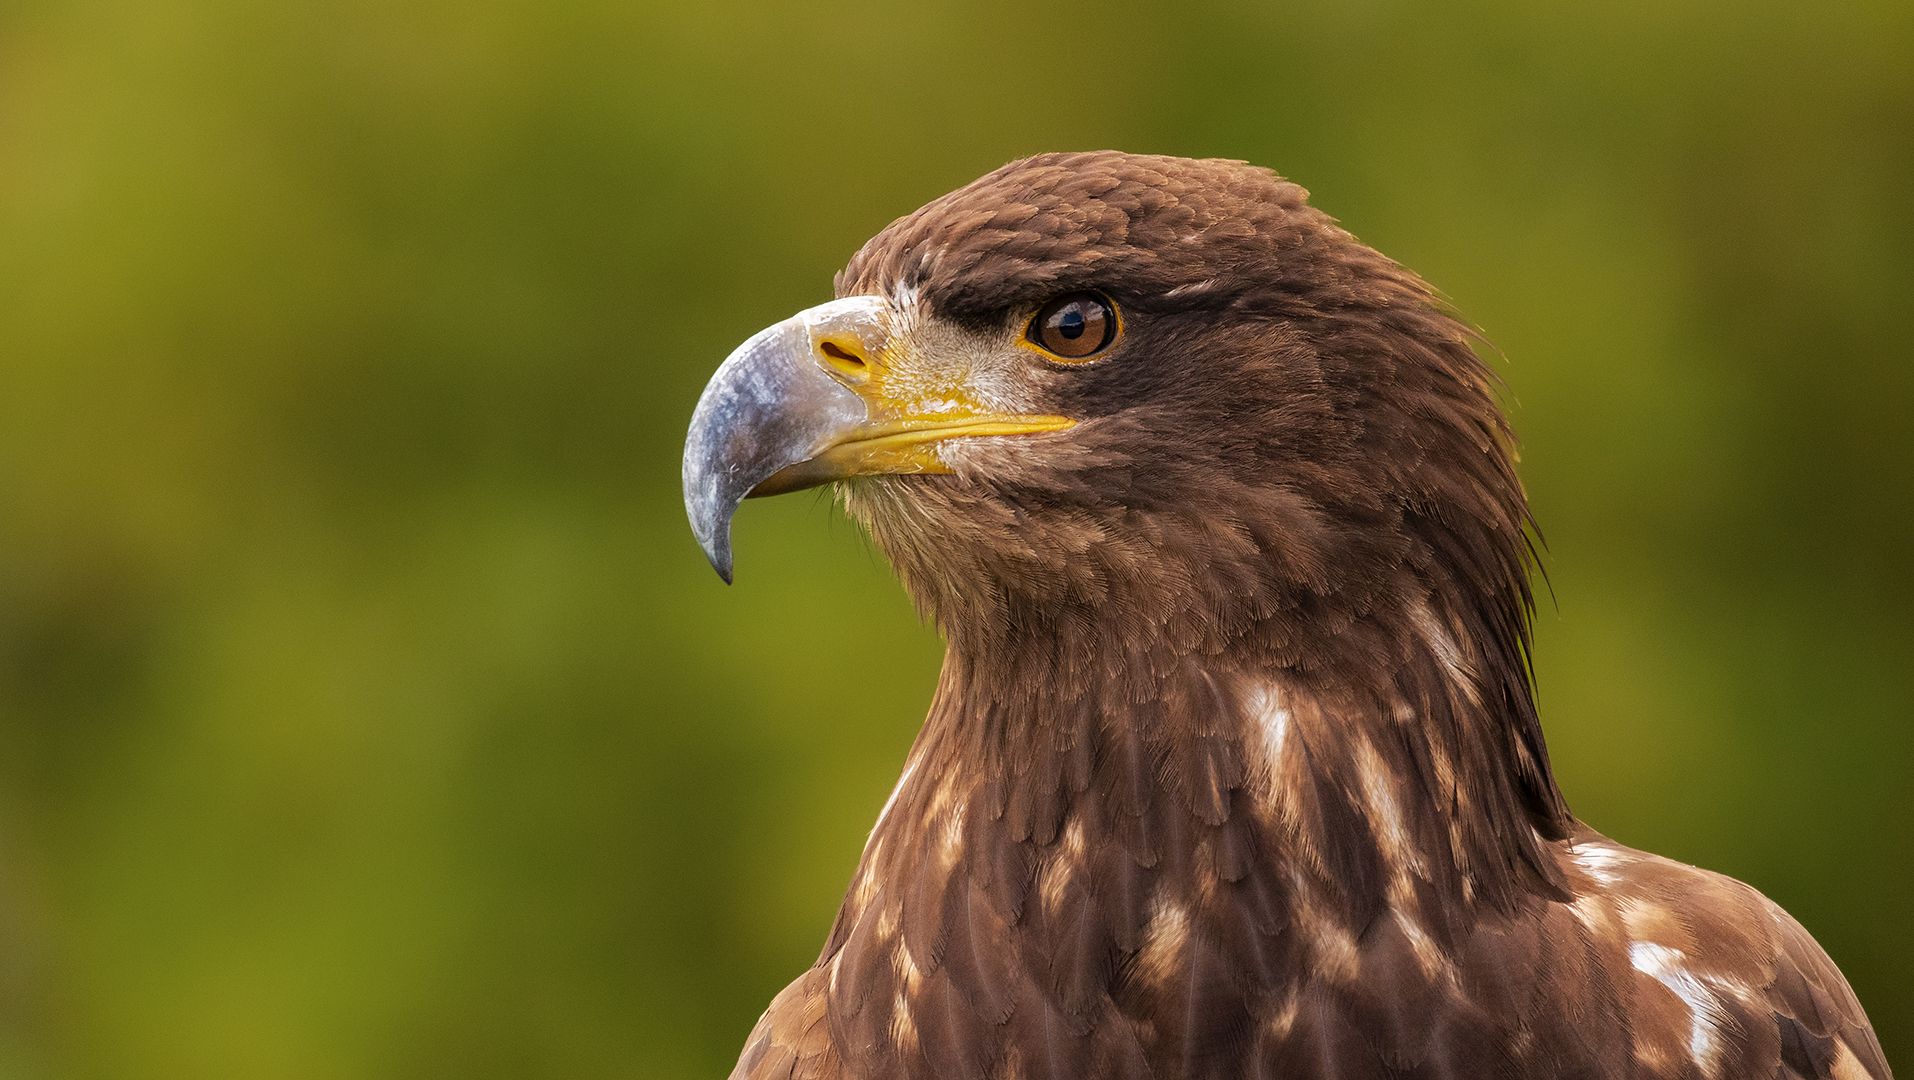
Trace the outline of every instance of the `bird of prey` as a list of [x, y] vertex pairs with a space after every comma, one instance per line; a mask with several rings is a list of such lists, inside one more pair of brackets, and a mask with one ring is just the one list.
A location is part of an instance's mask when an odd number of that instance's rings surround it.
[[815, 965], [778, 994], [750, 1035], [734, 1078], [1590, 1078], [1890, 1078], [1881, 1048], [1845, 978], [1800, 925], [1749, 885], [1611, 842], [1573, 817], [1552, 775], [1529, 678], [1531, 525], [1508, 428], [1475, 335], [1417, 276], [1356, 240], [1278, 175], [1243, 163], [1096, 152], [1042, 155], [1010, 164], [895, 221], [862, 247], [836, 279], [837, 298], [759, 332], [722, 363], [695, 411], [683, 466], [687, 506], [697, 540], [729, 581], [731, 519], [741, 500], [830, 482], [948, 643], [933, 702]]

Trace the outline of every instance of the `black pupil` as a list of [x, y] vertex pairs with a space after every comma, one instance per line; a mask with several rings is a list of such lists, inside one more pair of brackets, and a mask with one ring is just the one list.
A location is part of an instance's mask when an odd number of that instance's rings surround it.
[[1074, 340], [1083, 334], [1087, 325], [1087, 320], [1079, 307], [1073, 306], [1061, 314], [1057, 324], [1058, 331], [1067, 339]]

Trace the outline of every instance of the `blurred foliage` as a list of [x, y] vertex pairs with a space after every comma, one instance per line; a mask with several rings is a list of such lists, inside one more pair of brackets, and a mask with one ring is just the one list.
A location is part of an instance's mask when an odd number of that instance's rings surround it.
[[697, 389], [734, 342], [828, 293], [833, 269], [885, 221], [1016, 155], [1095, 146], [1254, 159], [1300, 180], [1355, 231], [1442, 285], [1502, 348], [1557, 597], [1539, 616], [1541, 696], [1559, 770], [1578, 811], [1620, 839], [1745, 877], [1797, 913], [1847, 969], [1895, 1058], [1914, 1048], [1914, 732], [1914, 349], [1906, 313], [1914, 280], [1914, 8], [1898, 0], [1843, 5], [1411, 3], [1210, 6], [842, 3], [834, 7], [584, 1], [8, 0], [0, 9], [0, 1078], [721, 1076], [763, 1004], [811, 959], [927, 700], [941, 650], [865, 543], [819, 498], [754, 503], [739, 517], [739, 585], [720, 587], [680, 520], [678, 447]]

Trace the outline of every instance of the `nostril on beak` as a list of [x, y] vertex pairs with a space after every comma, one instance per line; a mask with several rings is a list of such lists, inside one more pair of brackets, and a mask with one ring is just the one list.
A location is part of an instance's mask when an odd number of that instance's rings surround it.
[[819, 340], [817, 347], [819, 353], [834, 370], [854, 380], [862, 381], [870, 377], [870, 365], [860, 345], [828, 339]]

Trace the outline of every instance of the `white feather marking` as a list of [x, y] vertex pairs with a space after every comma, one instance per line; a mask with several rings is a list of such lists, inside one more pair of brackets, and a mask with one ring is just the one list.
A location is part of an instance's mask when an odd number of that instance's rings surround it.
[[1260, 683], [1251, 685], [1245, 697], [1245, 707], [1251, 719], [1259, 725], [1272, 771], [1277, 767], [1282, 757], [1291, 722], [1291, 714], [1284, 704], [1280, 690], [1272, 684]]
[[1220, 282], [1214, 278], [1207, 278], [1199, 281], [1175, 287], [1164, 294], [1164, 299], [1180, 299], [1203, 294], [1218, 289]]
[[1413, 915], [1399, 906], [1394, 913], [1397, 922], [1411, 946], [1412, 953], [1425, 975], [1433, 978], [1443, 976], [1453, 983], [1453, 972], [1449, 970], [1448, 961], [1440, 946]]
[[1160, 896], [1154, 901], [1152, 915], [1145, 929], [1145, 940], [1136, 958], [1135, 969], [1145, 984], [1160, 985], [1172, 979], [1181, 969], [1189, 935], [1189, 914], [1186, 908], [1172, 899]]
[[893, 290], [891, 299], [893, 306], [901, 310], [914, 309], [919, 299], [919, 290], [917, 286], [908, 282], [900, 281]]
[[1614, 885], [1620, 880], [1618, 871], [1627, 861], [1619, 851], [1603, 845], [1593, 844], [1581, 844], [1573, 847], [1570, 852], [1572, 860], [1588, 875], [1602, 885]]
[[1459, 689], [1473, 701], [1479, 704], [1481, 699], [1476, 673], [1468, 663], [1452, 634], [1437, 618], [1425, 602], [1418, 602], [1412, 610], [1412, 619], [1428, 647], [1449, 672]]
[[1689, 1009], [1691, 1020], [1689, 1051], [1692, 1058], [1705, 1073], [1711, 1071], [1719, 1051], [1715, 1030], [1724, 1014], [1720, 1000], [1710, 986], [1683, 966], [1684, 955], [1680, 950], [1649, 942], [1635, 942], [1630, 944], [1630, 960], [1635, 969], [1655, 979], [1681, 1000]]
[[903, 1055], [908, 1056], [916, 1051], [918, 1044], [917, 1030], [911, 1011], [911, 1004], [904, 991], [899, 990], [893, 999], [890, 1029], [890, 1036], [893, 1043]]
[[872, 838], [883, 824], [896, 802], [900, 794], [911, 779], [918, 764], [917, 760], [913, 758], [906, 763], [905, 767], [870, 831]]
[[1603, 905], [1599, 897], [1592, 895], [1578, 896], [1571, 906], [1571, 911], [1575, 918], [1586, 928], [1592, 932], [1601, 933], [1610, 919], [1610, 914]]
[[959, 799], [944, 815], [941, 839], [941, 851], [944, 861], [953, 866], [963, 847], [963, 832], [967, 810], [967, 802]]
[[1833, 1080], [1871, 1080], [1870, 1075], [1849, 1046], [1844, 1043], [1839, 1043], [1839, 1051], [1832, 1065], [1830, 1074]]
[[1390, 772], [1372, 745], [1365, 742], [1359, 745], [1358, 762], [1364, 797], [1374, 813], [1379, 816], [1382, 828], [1379, 836], [1385, 857], [1401, 872], [1405, 870], [1417, 873], [1427, 873], [1420, 854], [1413, 846], [1402, 810], [1393, 790]]

